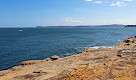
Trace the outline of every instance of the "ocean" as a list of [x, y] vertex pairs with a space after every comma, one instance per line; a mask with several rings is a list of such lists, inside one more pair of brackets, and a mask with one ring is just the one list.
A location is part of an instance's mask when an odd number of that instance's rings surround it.
[[136, 28], [130, 27], [132, 28], [122, 27], [84, 27], [66, 28], [60, 27], [62, 28], [0, 28], [0, 70], [3, 70], [8, 69], [19, 64], [20, 62], [28, 60], [39, 60], [44, 59], [53, 55], [58, 55], [62, 57], [64, 57], [72, 55], [81, 53], [85, 48], [92, 47], [98, 48], [99, 47], [111, 47], [116, 45], [121, 42], [125, 39], [136, 35]]

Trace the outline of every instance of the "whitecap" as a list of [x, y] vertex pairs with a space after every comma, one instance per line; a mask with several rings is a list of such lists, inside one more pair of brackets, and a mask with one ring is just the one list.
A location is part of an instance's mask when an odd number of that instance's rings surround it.
[[64, 53], [66, 54], [61, 54], [60, 56], [62, 57], [74, 55], [77, 53]]
[[88, 48], [93, 48], [97, 49], [102, 48], [113, 48], [115, 46], [93, 46], [95, 47], [90, 47]]
[[73, 48], [75, 49], [79, 52], [81, 52], [88, 47], [75, 47], [77, 48]]
[[17, 30], [21, 32], [24, 30]]

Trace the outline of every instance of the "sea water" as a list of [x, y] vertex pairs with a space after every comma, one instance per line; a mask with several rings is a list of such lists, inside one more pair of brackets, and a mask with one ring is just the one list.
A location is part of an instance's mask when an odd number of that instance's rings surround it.
[[92, 47], [97, 48], [105, 46], [114, 46], [121, 42], [125, 39], [129, 37], [134, 36], [136, 35], [136, 28], [115, 27], [90, 27], [70, 28], [66, 28], [60, 27], [62, 28], [0, 28], [0, 70], [2, 70], [7, 69], [19, 64], [20, 62], [28, 60], [39, 60], [44, 59], [53, 55], [58, 55], [62, 57], [64, 57], [72, 55], [81, 53], [84, 48]]

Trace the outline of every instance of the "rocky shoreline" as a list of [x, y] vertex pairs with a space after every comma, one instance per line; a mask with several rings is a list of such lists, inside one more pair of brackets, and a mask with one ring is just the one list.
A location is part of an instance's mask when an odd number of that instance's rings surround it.
[[19, 66], [12, 67], [11, 69], [0, 71], [0, 80], [136, 80], [136, 36], [129, 38], [124, 40], [123, 42], [112, 48], [101, 48], [97, 49], [93, 48], [89, 48], [85, 49], [82, 53], [75, 55], [70, 56], [62, 58], [56, 55], [51, 57], [52, 58], [47, 58], [43, 60], [35, 60], [25, 61], [21, 62]]

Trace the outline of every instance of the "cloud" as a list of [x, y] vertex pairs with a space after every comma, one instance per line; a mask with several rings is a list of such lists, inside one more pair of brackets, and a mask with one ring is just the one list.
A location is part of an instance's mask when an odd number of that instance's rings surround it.
[[93, 0], [85, 0], [83, 1], [91, 2]]
[[83, 22], [79, 20], [74, 18], [63, 18], [63, 21], [69, 23], [81, 23]]
[[92, 3], [100, 4], [103, 2], [101, 1], [96, 1]]
[[127, 1], [130, 2], [134, 0], [125, 0], [123, 1]]
[[123, 2], [118, 1], [118, 2], [111, 4], [111, 6], [125, 6], [127, 5]]

